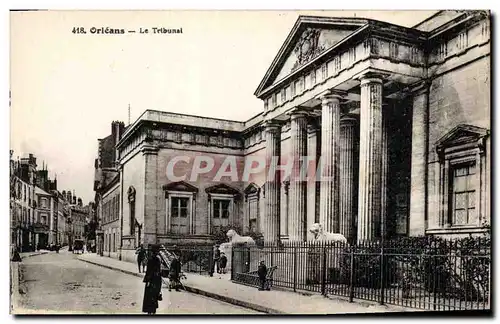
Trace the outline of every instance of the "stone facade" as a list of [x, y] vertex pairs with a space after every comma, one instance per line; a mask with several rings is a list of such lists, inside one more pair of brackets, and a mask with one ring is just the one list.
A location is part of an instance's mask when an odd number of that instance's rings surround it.
[[[413, 28], [357, 18], [300, 17], [254, 94], [263, 101], [263, 112], [245, 122], [240, 122], [147, 110], [119, 136], [116, 146], [116, 163], [120, 178], [120, 216], [122, 231], [122, 257], [133, 258], [133, 251], [140, 243], [209, 243], [220, 226], [232, 226], [244, 232], [261, 232], [265, 240], [308, 240], [307, 228], [319, 221], [328, 231], [341, 233], [351, 240], [371, 240], [402, 235], [461, 235], [481, 232], [490, 218], [490, 44], [489, 13], [481, 11], [442, 11]], [[312, 158], [313, 169], [330, 180], [322, 181], [300, 178], [300, 170], [309, 168], [300, 157]], [[242, 171], [251, 161], [266, 160], [266, 170], [242, 178]], [[238, 168], [238, 178], [225, 177], [218, 180], [216, 173], [226, 162]], [[281, 165], [294, 161], [290, 178], [271, 168], [273, 159]], [[203, 156], [214, 162], [213, 168], [193, 179], [190, 175], [195, 168], [208, 166]]]
[[121, 242], [120, 219], [119, 215], [120, 207], [120, 191], [119, 178], [118, 180], [111, 184], [111, 188], [102, 196], [102, 217], [101, 221], [104, 241], [103, 250], [103, 255], [118, 258]]

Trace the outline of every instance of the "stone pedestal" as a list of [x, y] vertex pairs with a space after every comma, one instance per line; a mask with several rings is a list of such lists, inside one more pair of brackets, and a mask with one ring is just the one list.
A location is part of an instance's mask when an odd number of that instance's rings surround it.
[[379, 77], [370, 77], [364, 76], [361, 80], [360, 130], [359, 178], [358, 220], [357, 237], [358, 241], [363, 240], [372, 240], [378, 237], [377, 226], [380, 222], [381, 210], [381, 191], [382, 169], [382, 79]]
[[305, 170], [302, 165], [302, 159], [307, 156], [307, 114], [303, 111], [298, 109], [291, 113], [291, 158], [293, 162], [293, 166], [290, 184], [289, 195], [290, 201], [289, 224], [289, 240], [294, 241], [304, 241], [306, 238], [306, 223], [307, 183], [305, 175]]
[[[266, 172], [267, 177], [266, 181], [265, 196], [266, 194], [265, 203], [264, 234], [264, 240], [269, 242], [279, 240], [279, 236], [280, 232], [279, 228], [280, 216], [280, 204], [281, 186], [280, 173], [275, 171], [276, 167], [280, 163], [281, 149], [281, 126], [275, 123], [267, 122], [265, 126], [266, 134], [266, 162], [268, 165]], [[271, 173], [269, 170], [272, 168]]]

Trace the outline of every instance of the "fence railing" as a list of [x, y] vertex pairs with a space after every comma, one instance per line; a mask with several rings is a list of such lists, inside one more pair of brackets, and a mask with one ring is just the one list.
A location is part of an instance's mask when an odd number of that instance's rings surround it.
[[447, 240], [431, 237], [425, 238], [410, 238], [393, 241], [379, 242], [365, 242], [352, 245], [337, 243], [293, 242], [251, 247], [237, 246], [232, 249], [232, 280], [243, 284], [256, 285], [252, 274], [257, 268], [259, 261], [264, 260], [268, 267], [277, 266], [273, 274], [272, 285], [299, 291], [311, 291], [329, 295], [337, 295], [347, 297], [351, 301], [356, 298], [407, 307], [437, 310], [490, 309], [490, 267], [491, 263], [490, 240], [482, 238], [469, 238], [458, 240]]
[[183, 272], [189, 272], [201, 274], [205, 274], [209, 273], [212, 265], [211, 263], [213, 259], [213, 246], [209, 245], [164, 245], [167, 250], [175, 250], [178, 252], [182, 266]]

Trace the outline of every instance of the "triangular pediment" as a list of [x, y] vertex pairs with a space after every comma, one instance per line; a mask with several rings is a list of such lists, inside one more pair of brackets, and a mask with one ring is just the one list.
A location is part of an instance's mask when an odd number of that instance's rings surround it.
[[261, 188], [254, 183], [250, 183], [245, 189], [244, 191], [245, 195], [259, 194]]
[[436, 147], [438, 151], [444, 148], [456, 146], [476, 142], [490, 133], [487, 129], [471, 125], [464, 124], [460, 124], [454, 128], [442, 137], [436, 142]]
[[368, 24], [368, 20], [357, 18], [343, 18], [300, 16], [285, 41], [255, 93], [257, 96], [261, 91], [286, 77], [304, 65], [314, 60], [320, 55], [337, 44], [363, 26]]
[[225, 184], [221, 183], [207, 188], [205, 189], [206, 193], [215, 194], [228, 194], [238, 196], [240, 195], [240, 192], [236, 189], [229, 186]]
[[180, 182], [173, 182], [163, 186], [163, 190], [168, 191], [173, 191], [190, 192], [194, 192], [194, 193], [198, 192], [198, 188], [188, 183], [183, 181], [178, 181]]

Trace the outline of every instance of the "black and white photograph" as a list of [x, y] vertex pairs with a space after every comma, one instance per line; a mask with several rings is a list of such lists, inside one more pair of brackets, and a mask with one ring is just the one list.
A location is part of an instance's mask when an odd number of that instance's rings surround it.
[[10, 314], [17, 315], [324, 315], [371, 314], [424, 315], [491, 314], [492, 310], [492, 90], [492, 11], [482, 10], [10, 10], [9, 15], [9, 122], [9, 214]]

